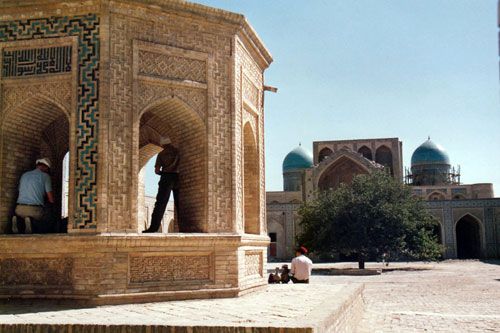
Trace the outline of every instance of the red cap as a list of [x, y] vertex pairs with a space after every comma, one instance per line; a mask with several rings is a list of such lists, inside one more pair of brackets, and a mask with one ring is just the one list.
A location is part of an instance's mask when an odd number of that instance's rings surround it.
[[300, 250], [301, 248], [304, 253], [308, 253], [307, 249], [305, 247], [301, 246], [300, 248]]

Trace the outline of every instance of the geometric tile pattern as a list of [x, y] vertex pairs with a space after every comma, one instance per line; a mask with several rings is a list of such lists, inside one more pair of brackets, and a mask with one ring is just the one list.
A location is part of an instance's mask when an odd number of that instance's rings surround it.
[[259, 101], [259, 91], [257, 87], [244, 75], [243, 76], [243, 86], [242, 91], [243, 89], [243, 95], [246, 101], [251, 103], [250, 104], [257, 110], [259, 109], [258, 105]]
[[463, 188], [452, 188], [451, 190], [451, 194], [453, 195], [457, 194], [461, 194], [466, 195], [467, 193], [467, 189]]
[[182, 81], [187, 80], [202, 83], [207, 83], [207, 74], [206, 61], [204, 61], [182, 57], [168, 55], [140, 50], [139, 53], [139, 60], [138, 69], [140, 74], [150, 75], [164, 77], [169, 79]]
[[[236, 78], [236, 99], [236, 123], [242, 125], [235, 128], [235, 138], [236, 142], [243, 142], [242, 138], [243, 134], [241, 130], [247, 121], [250, 121], [258, 149], [256, 158], [258, 161], [257, 176], [259, 180], [259, 198], [255, 198], [259, 203], [259, 207], [265, 207], [264, 168], [264, 148], [263, 136], [258, 134], [263, 132], [263, 120], [261, 102], [261, 98], [262, 92], [257, 87], [263, 87], [263, 79], [261, 70], [250, 55], [242, 43], [239, 40], [236, 44], [236, 61], [237, 65]], [[238, 144], [235, 151], [236, 157], [236, 179], [241, 180], [237, 183], [236, 194], [236, 222], [239, 228], [244, 229], [243, 211], [239, 208], [243, 205], [244, 188], [243, 190], [243, 176], [241, 168], [243, 164], [243, 152]], [[251, 105], [256, 115], [252, 115], [244, 108], [243, 101]], [[265, 218], [265, 210], [261, 208], [258, 213], [261, 223]]]
[[78, 77], [76, 135], [76, 160], [77, 165], [75, 179], [75, 213], [74, 228], [83, 229], [91, 229], [96, 228], [97, 176], [98, 123], [99, 111], [98, 105], [99, 79], [99, 61], [100, 49], [99, 30], [100, 18], [95, 14], [86, 14], [88, 15], [66, 16], [20, 20], [0, 23], [0, 42], [62, 37], [67, 36], [78, 36]]
[[426, 190], [426, 194], [429, 194], [433, 192], [437, 191], [445, 193], [447, 193], [447, 189], [445, 188], [441, 188], [443, 189], [428, 189]]

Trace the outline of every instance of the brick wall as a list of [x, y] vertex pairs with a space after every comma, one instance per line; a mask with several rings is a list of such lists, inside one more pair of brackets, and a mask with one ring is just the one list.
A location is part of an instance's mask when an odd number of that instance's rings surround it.
[[[265, 284], [263, 269], [264, 247], [267, 242], [262, 236], [242, 240], [240, 236], [180, 234], [159, 237], [141, 236], [88, 236], [50, 235], [25, 237], [0, 236], [0, 295], [32, 295], [36, 297], [81, 297], [88, 300], [98, 295], [129, 294], [148, 292], [154, 293], [168, 291], [204, 290], [207, 296], [213, 291], [213, 296], [226, 295], [224, 289], [233, 289], [233, 296], [246, 289]], [[179, 298], [190, 298], [182, 293]]]

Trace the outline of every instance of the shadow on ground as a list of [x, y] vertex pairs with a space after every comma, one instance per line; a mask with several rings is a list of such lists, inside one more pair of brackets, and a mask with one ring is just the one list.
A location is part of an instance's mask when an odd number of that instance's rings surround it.
[[500, 260], [490, 259], [481, 259], [480, 261], [487, 264], [496, 265], [500, 266]]
[[91, 308], [95, 308], [94, 306], [90, 306], [82, 304], [75, 304], [74, 301], [64, 300], [60, 301], [50, 300], [44, 300], [40, 299], [36, 300], [30, 300], [4, 299], [0, 301], [0, 314], [18, 314], [33, 313], [48, 312], [69, 310]]

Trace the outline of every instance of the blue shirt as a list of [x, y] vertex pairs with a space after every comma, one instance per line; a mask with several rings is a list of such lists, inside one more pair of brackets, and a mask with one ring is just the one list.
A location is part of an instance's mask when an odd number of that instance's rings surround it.
[[42, 206], [44, 205], [44, 198], [47, 192], [52, 192], [51, 179], [49, 175], [41, 170], [37, 168], [35, 169], [24, 173], [20, 179], [19, 188], [19, 194], [17, 202], [19, 204], [39, 205]]

